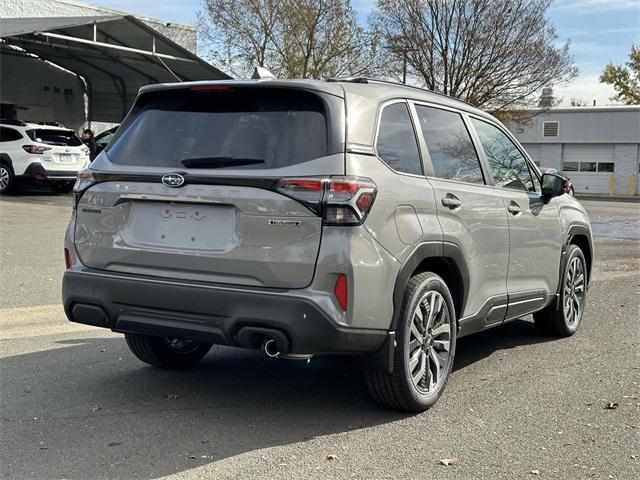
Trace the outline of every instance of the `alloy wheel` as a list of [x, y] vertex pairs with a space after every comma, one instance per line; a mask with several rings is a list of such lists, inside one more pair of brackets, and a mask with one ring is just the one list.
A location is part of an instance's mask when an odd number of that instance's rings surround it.
[[0, 190], [4, 190], [9, 186], [10, 180], [10, 174], [9, 170], [5, 167], [4, 166], [0, 166]]
[[443, 296], [439, 292], [431, 290], [425, 293], [416, 306], [411, 318], [410, 332], [408, 340], [408, 370], [414, 387], [422, 394], [430, 394], [437, 390], [443, 382], [449, 367], [450, 357], [451, 325], [451, 318], [447, 304]]
[[585, 296], [585, 271], [583, 263], [579, 257], [573, 257], [570, 261], [567, 270], [564, 287], [563, 308], [565, 319], [570, 326], [576, 325], [581, 320], [583, 303]]

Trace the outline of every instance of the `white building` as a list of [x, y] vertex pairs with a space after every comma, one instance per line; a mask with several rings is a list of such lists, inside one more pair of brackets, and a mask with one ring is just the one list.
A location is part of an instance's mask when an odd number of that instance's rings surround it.
[[533, 116], [530, 122], [512, 126], [511, 130], [533, 159], [539, 166], [556, 168], [573, 181], [576, 193], [592, 193], [616, 195], [638, 195], [640, 191], [640, 184], [638, 180], [640, 148], [640, 105], [633, 106], [579, 107], [532, 111]]

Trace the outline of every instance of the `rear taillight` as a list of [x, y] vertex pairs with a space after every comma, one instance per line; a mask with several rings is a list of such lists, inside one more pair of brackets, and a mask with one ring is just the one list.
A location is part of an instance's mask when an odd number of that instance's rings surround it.
[[359, 225], [363, 223], [372, 206], [376, 196], [377, 188], [375, 184], [371, 179], [362, 177], [338, 176], [334, 177], [320, 178], [315, 177], [287, 178], [281, 179], [276, 183], [275, 190], [300, 202], [322, 217], [326, 225], [339, 225], [348, 226]]
[[27, 153], [32, 154], [42, 154], [46, 151], [51, 150], [51, 148], [49, 147], [40, 146], [36, 145], [23, 145], [22, 147]]
[[91, 171], [86, 169], [78, 172], [75, 184], [73, 189], [74, 201], [74, 208], [75, 208], [83, 192], [96, 181]]
[[69, 269], [69, 268], [73, 267], [73, 260], [69, 251], [66, 247], [64, 250], [66, 268]]

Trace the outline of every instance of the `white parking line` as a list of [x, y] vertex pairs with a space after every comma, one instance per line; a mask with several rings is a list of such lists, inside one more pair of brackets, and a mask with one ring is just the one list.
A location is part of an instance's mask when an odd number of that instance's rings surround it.
[[74, 323], [68, 321], [64, 313], [62, 305], [58, 304], [46, 305], [8, 308], [0, 309], [0, 341], [14, 339], [83, 331], [95, 331], [97, 328]]

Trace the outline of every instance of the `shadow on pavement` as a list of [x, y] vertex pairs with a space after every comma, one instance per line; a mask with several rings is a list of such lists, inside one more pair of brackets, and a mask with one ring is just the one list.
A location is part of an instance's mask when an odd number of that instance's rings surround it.
[[[348, 368], [347, 360], [317, 357], [311, 364], [268, 359], [258, 353], [216, 346], [199, 367], [184, 371], [161, 371], [140, 363], [128, 352], [123, 339], [110, 337], [58, 341], [53, 349], [5, 358], [0, 361], [2, 432], [0, 437], [2, 476], [17, 478], [153, 478], [178, 472], [250, 451], [308, 440], [315, 437], [365, 428], [400, 420], [407, 416], [378, 407], [369, 400], [361, 373]], [[499, 350], [546, 340], [535, 334], [531, 322], [517, 321], [503, 327], [460, 340], [455, 368], [461, 369]]]

